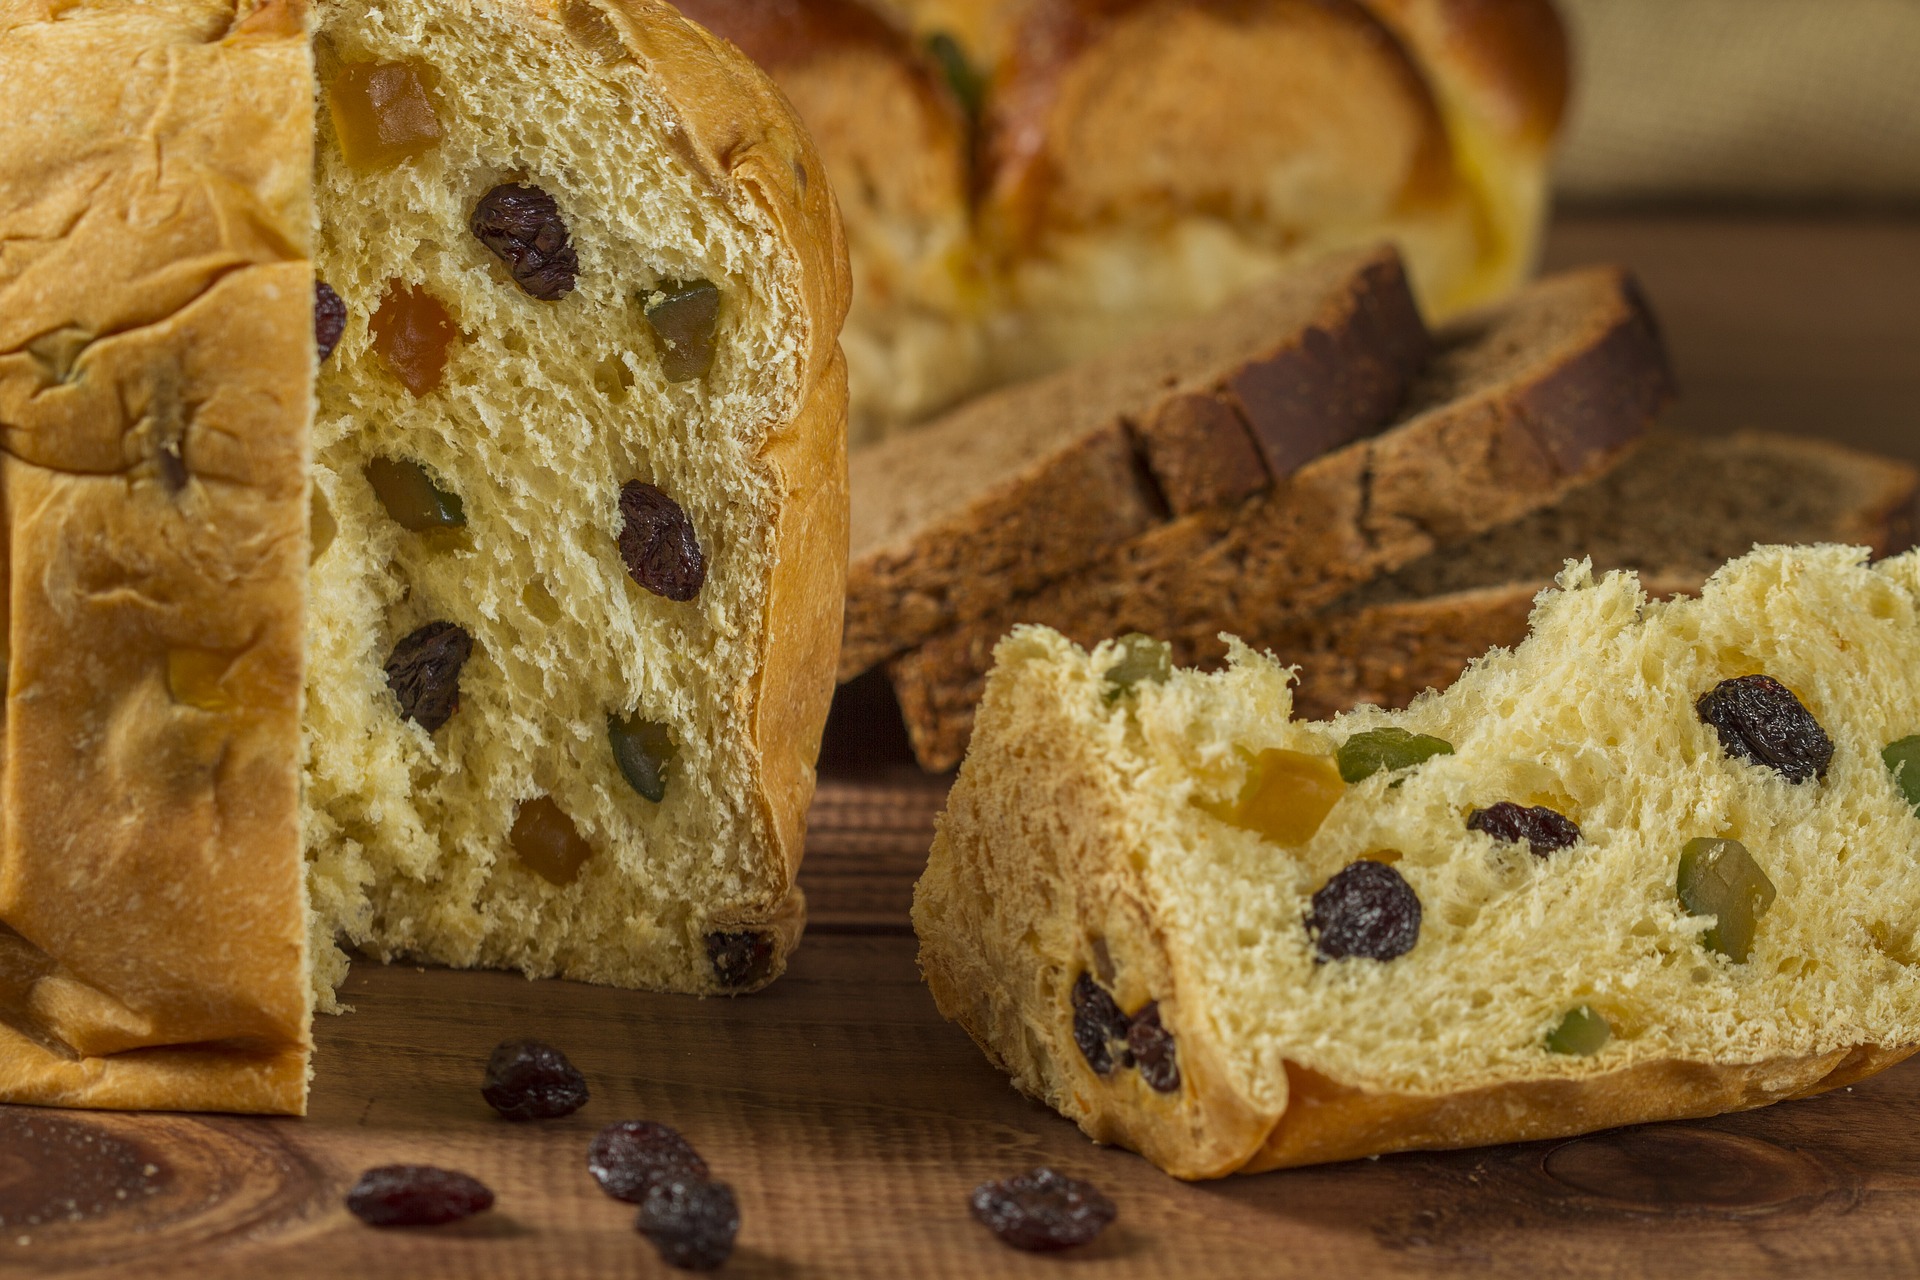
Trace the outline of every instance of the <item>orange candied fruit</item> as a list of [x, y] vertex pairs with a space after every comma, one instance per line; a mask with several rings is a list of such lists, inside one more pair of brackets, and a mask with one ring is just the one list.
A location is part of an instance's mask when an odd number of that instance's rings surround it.
[[349, 63], [341, 68], [327, 88], [330, 111], [343, 154], [350, 165], [362, 171], [381, 170], [437, 147], [444, 133], [419, 66], [410, 62]]
[[551, 797], [543, 795], [523, 803], [518, 810], [510, 834], [510, 842], [520, 861], [532, 871], [554, 884], [563, 886], [574, 881], [593, 851], [574, 823]]
[[421, 397], [440, 386], [452, 345], [460, 333], [445, 305], [422, 287], [391, 280], [379, 306], [368, 323], [373, 348], [414, 396]]
[[1226, 822], [1252, 831], [1279, 845], [1300, 845], [1311, 839], [1344, 793], [1345, 786], [1333, 757], [1276, 749], [1263, 750], [1253, 761], [1247, 778], [1235, 800], [1212, 810]]
[[233, 661], [232, 654], [197, 648], [175, 648], [167, 653], [167, 680], [170, 697], [177, 703], [208, 711], [223, 712], [235, 709], [238, 703], [225, 684]]

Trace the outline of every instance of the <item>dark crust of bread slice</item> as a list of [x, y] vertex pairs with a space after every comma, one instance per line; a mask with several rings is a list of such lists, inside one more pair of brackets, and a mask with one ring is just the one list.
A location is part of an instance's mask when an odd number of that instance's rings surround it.
[[885, 658], [1098, 559], [1114, 545], [1176, 516], [1257, 493], [1314, 457], [1387, 422], [1428, 349], [1428, 339], [1397, 256], [1387, 248], [1334, 255], [1204, 318], [1049, 377], [981, 399], [927, 428], [855, 452], [850, 461], [853, 541], [840, 679], [849, 680]]
[[888, 667], [919, 761], [927, 769], [948, 769], [963, 756], [995, 642], [1022, 621], [1051, 625], [1082, 644], [1137, 630], [1167, 639], [1179, 664], [1217, 661], [1226, 651], [1219, 634], [1267, 635], [1366, 582], [1433, 551], [1538, 510], [1611, 469], [1670, 397], [1674, 385], [1656, 326], [1631, 278], [1616, 268], [1593, 268], [1552, 277], [1530, 286], [1501, 307], [1462, 322], [1443, 335], [1439, 353], [1418, 379], [1407, 414], [1394, 430], [1323, 455], [1268, 492], [1238, 505], [1183, 517], [1128, 541], [1089, 567], [893, 659]]

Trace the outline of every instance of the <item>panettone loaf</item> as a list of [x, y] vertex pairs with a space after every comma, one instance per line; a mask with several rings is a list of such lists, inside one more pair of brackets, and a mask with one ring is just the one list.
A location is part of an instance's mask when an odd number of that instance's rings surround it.
[[1117, 543], [1173, 516], [1243, 499], [1283, 479], [1313, 457], [1379, 427], [1391, 415], [1427, 352], [1429, 341], [1395, 252], [1385, 247], [1334, 254], [1262, 286], [1221, 309], [1051, 375], [981, 397], [920, 430], [856, 449], [850, 457], [851, 547], [841, 679], [850, 679], [885, 658], [1093, 561]]
[[1820, 440], [1758, 432], [1706, 438], [1658, 431], [1620, 469], [1540, 512], [1409, 564], [1311, 615], [1250, 641], [1300, 669], [1293, 695], [1296, 715], [1320, 719], [1362, 703], [1402, 708], [1426, 688], [1445, 688], [1474, 657], [1493, 647], [1514, 645], [1524, 637], [1534, 596], [1550, 584], [1566, 559], [1587, 557], [1597, 572], [1630, 568], [1651, 595], [1692, 594], [1718, 565], [1758, 544], [1828, 542], [1867, 546], [1879, 556], [1911, 547], [1920, 468]]
[[1716, 573], [1699, 599], [1652, 601], [1632, 576], [1569, 566], [1517, 650], [1489, 653], [1448, 690], [1391, 713], [1369, 708], [1328, 722], [1291, 721], [1287, 669], [1242, 646], [1219, 674], [1168, 669], [1164, 648], [1105, 643], [1090, 654], [1044, 628], [1019, 629], [1002, 644], [971, 750], [947, 805], [913, 908], [923, 970], [936, 999], [1017, 1082], [1102, 1141], [1129, 1145], [1178, 1177], [1208, 1177], [1392, 1151], [1545, 1138], [1626, 1123], [1743, 1109], [1844, 1085], [1908, 1056], [1920, 1040], [1920, 780], [1920, 552], [1869, 566], [1862, 547], [1762, 548]]
[[1243, 502], [1201, 511], [1152, 527], [1084, 567], [937, 636], [889, 661], [888, 670], [920, 763], [936, 770], [959, 762], [996, 641], [1018, 622], [1052, 625], [1083, 644], [1135, 630], [1169, 640], [1182, 664], [1223, 657], [1222, 631], [1262, 635], [1327, 605], [1365, 581], [1545, 506], [1617, 465], [1671, 393], [1671, 378], [1655, 325], [1630, 278], [1613, 268], [1591, 268], [1536, 281], [1503, 305], [1452, 325], [1437, 339], [1437, 353], [1417, 378], [1395, 427], [1307, 462], [1282, 484]]
[[[793, 881], [834, 663], [845, 562], [844, 370], [835, 339], [849, 289], [836, 216], [818, 159], [775, 89], [738, 54], [652, 0], [300, 5], [98, 1], [36, 8], [0, 40], [41, 78], [21, 103], [93, 94], [79, 123], [50, 114], [0, 143], [8, 366], [0, 369], [13, 589], [0, 921], [41, 972], [0, 1006], [29, 1009], [24, 1038], [0, 1042], [0, 1098], [110, 1105], [297, 1111], [304, 1097], [305, 987], [329, 1002], [349, 944], [373, 953], [685, 991], [747, 991], [779, 974], [804, 915]], [[161, 974], [210, 1008], [227, 986], [282, 1017], [284, 1071], [237, 1075], [270, 1042], [263, 1020], [215, 1031], [148, 996]], [[117, 1038], [68, 1036], [60, 980], [82, 960], [99, 991], [128, 1007]], [[137, 849], [165, 893], [114, 867], [104, 830]], [[187, 1040], [212, 1062], [192, 1080], [153, 1074]], [[112, 488], [68, 515], [42, 489]], [[311, 904], [310, 976], [298, 854], [304, 842]], [[67, 762], [19, 750], [24, 741], [60, 744]], [[60, 875], [64, 898], [18, 892]]]

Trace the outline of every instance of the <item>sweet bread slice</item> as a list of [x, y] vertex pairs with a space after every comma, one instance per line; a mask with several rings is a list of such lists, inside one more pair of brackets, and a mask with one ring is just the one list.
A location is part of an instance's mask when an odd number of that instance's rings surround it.
[[971, 749], [949, 799], [913, 909], [923, 971], [938, 1003], [1025, 1089], [1102, 1140], [1132, 1147], [1178, 1177], [1201, 1178], [1392, 1151], [1543, 1138], [1627, 1123], [1743, 1109], [1844, 1085], [1907, 1057], [1920, 1041], [1920, 781], [1920, 552], [1869, 565], [1861, 547], [1764, 547], [1718, 571], [1698, 599], [1652, 601], [1632, 576], [1569, 565], [1518, 649], [1488, 653], [1448, 689], [1397, 713], [1368, 708], [1325, 722], [1292, 722], [1287, 668], [1238, 644], [1221, 673], [1172, 669], [1164, 646], [1130, 639], [1084, 650], [1045, 628], [1021, 628], [1001, 644]]
[[835, 659], [844, 568], [844, 249], [820, 164], [776, 90], [737, 53], [652, 0], [438, 3], [87, 0], [13, 7], [0, 41], [9, 133], [0, 144], [0, 366], [10, 598], [0, 949], [0, 1098], [89, 1104], [295, 1111], [304, 1103], [309, 982], [324, 1006], [346, 966], [342, 949], [682, 991], [748, 991], [780, 973], [804, 915], [792, 884]]
[[1540, 512], [1418, 561], [1350, 593], [1325, 609], [1252, 641], [1301, 668], [1293, 699], [1296, 714], [1320, 719], [1363, 703], [1401, 708], [1426, 688], [1445, 688], [1474, 657], [1493, 647], [1514, 645], [1524, 637], [1534, 597], [1570, 558], [1588, 557], [1598, 573], [1622, 567], [1638, 572], [1649, 595], [1695, 594], [1713, 569], [1757, 544], [1829, 542], [1866, 546], [1881, 556], [1911, 547], [1920, 471], [1907, 463], [1820, 440], [1761, 432], [1707, 438], [1658, 431], [1617, 471]]

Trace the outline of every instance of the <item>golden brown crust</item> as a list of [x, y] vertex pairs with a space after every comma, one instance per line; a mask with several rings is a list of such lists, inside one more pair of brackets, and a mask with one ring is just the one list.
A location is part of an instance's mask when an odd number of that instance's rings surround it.
[[299, 5], [168, 2], [123, 4], [17, 8], [0, 49], [0, 88], [11, 121], [58, 101], [63, 129], [15, 129], [0, 140], [0, 238], [12, 249], [0, 297], [0, 423], [10, 597], [0, 918], [12, 964], [0, 966], [0, 1099], [73, 1105], [301, 1112], [309, 1051], [305, 905], [298, 816], [299, 707], [305, 634], [307, 429], [312, 365], [310, 60]]
[[1472, 98], [1477, 112], [1495, 131], [1517, 143], [1542, 149], [1553, 141], [1563, 120], [1571, 88], [1571, 58], [1566, 30], [1551, 0], [1361, 0], [1405, 41], [1428, 69]]

